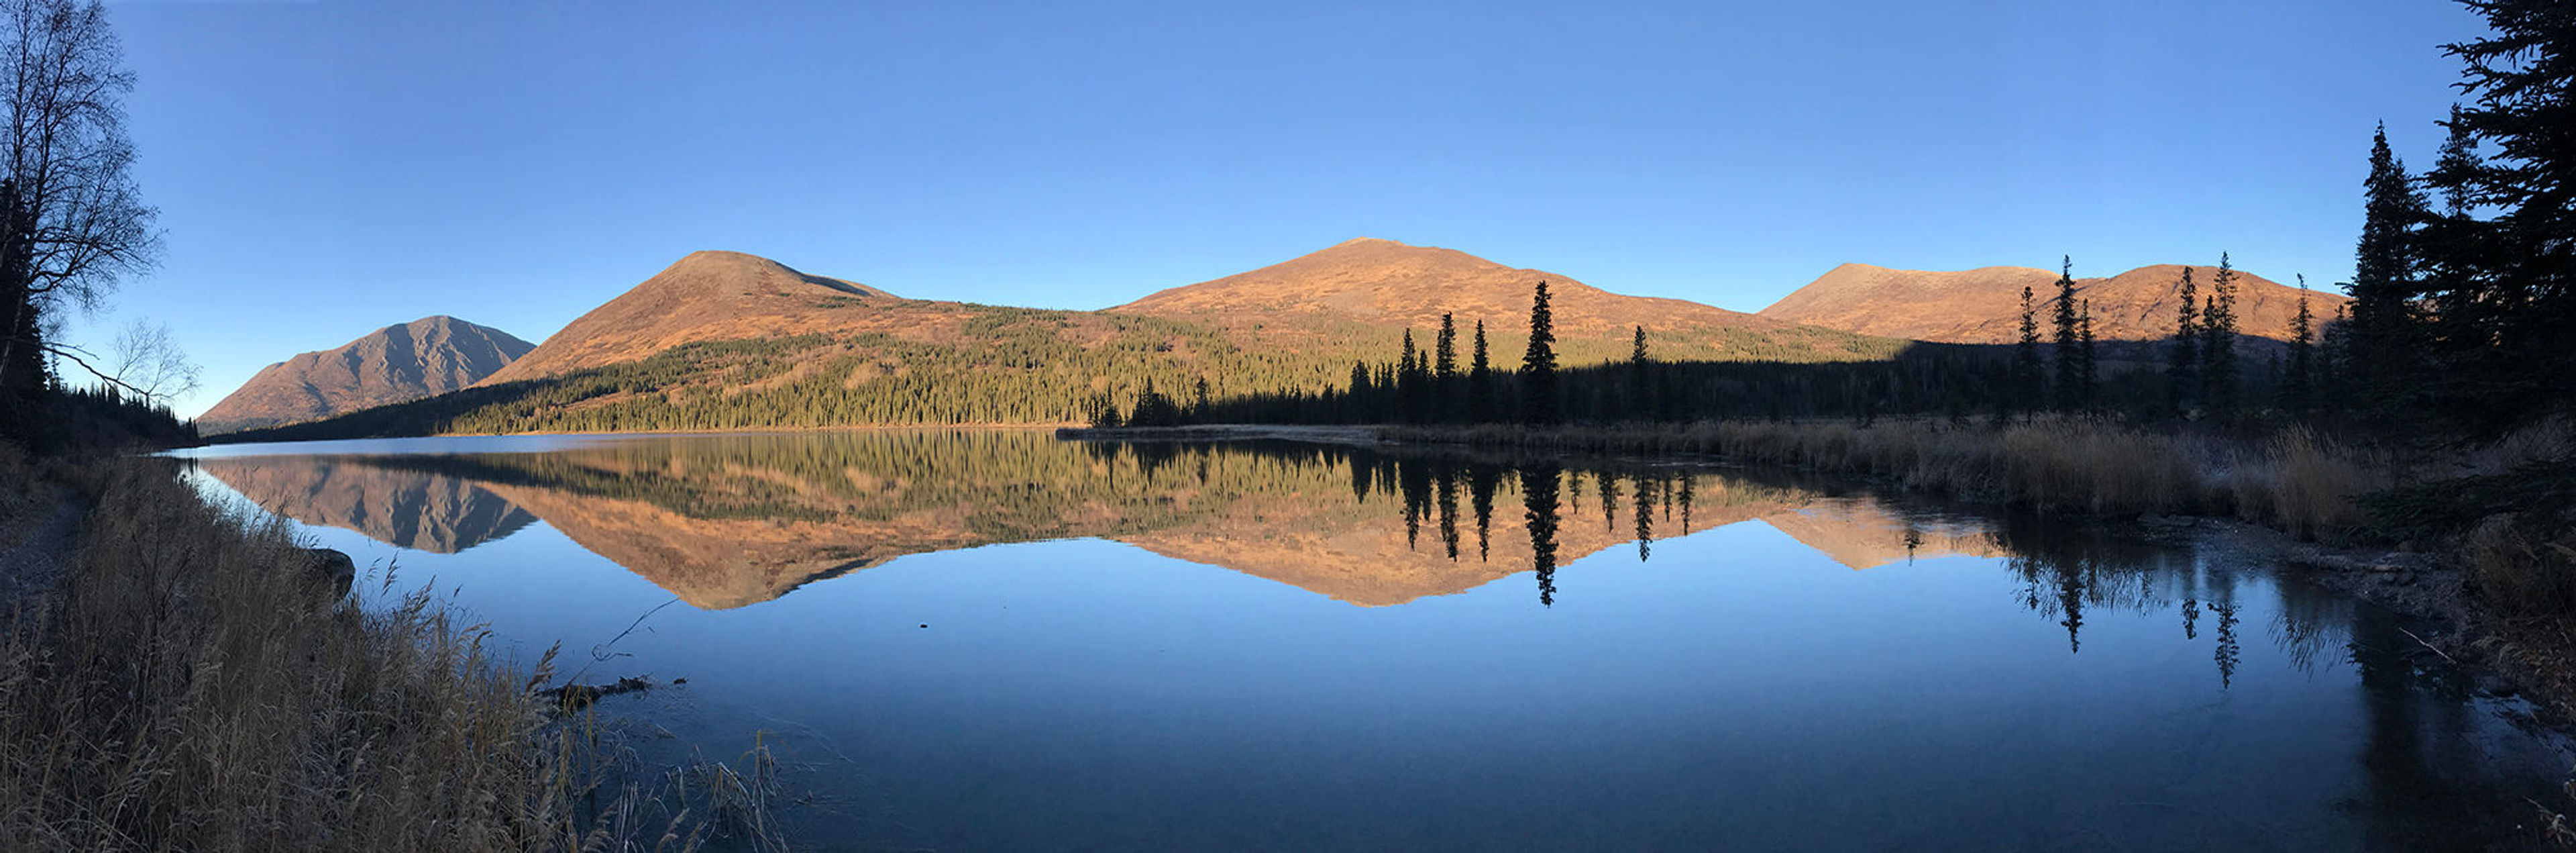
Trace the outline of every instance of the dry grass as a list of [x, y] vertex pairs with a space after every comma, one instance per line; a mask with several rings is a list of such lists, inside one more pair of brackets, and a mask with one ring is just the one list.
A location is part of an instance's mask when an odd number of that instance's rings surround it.
[[1504, 426], [1390, 430], [1390, 439], [1456, 442], [1560, 452], [1624, 454], [1704, 454], [1736, 461], [1878, 475], [1891, 478], [1908, 488], [2010, 502], [2050, 511], [2116, 514], [2194, 512], [2228, 514], [2278, 526], [2300, 536], [2330, 538], [2351, 534], [2363, 518], [2354, 498], [2389, 482], [2385, 464], [2375, 457], [2322, 440], [2300, 427], [2249, 448], [2216, 438], [2179, 435], [2084, 419], [2044, 418], [1997, 426], [1922, 420], [1883, 420], [1866, 426], [1848, 421], [1707, 422], [1677, 427], [1571, 428], [1540, 430]]
[[[61, 588], [0, 610], [0, 847], [53, 850], [688, 850], [711, 830], [659, 784], [648, 791], [595, 717], [553, 714], [532, 689], [550, 677], [545, 661], [524, 672], [493, 655], [482, 627], [462, 623], [423, 592], [371, 613], [292, 574], [303, 554], [282, 525], [215, 510], [150, 460], [51, 467], [93, 500]], [[0, 469], [26, 470], [27, 461], [10, 457]]]
[[2555, 523], [2540, 529], [2513, 514], [2496, 514], [2485, 519], [2465, 538], [2464, 547], [2469, 571], [2484, 598], [2508, 616], [2544, 618], [2566, 622], [2576, 610], [2576, 531]]

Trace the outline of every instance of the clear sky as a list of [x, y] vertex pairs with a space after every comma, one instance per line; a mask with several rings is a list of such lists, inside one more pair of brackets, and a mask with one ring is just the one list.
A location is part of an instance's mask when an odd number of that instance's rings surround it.
[[2223, 249], [2252, 273], [2324, 283], [2349, 277], [2369, 132], [2383, 118], [2409, 162], [2430, 163], [2459, 67], [2437, 48], [2480, 31], [2478, 19], [2444, 0], [2100, 2], [1244, 3], [744, 3], [545, 0], [539, 3], [121, 2], [111, 8], [140, 84], [128, 103], [143, 192], [161, 210], [168, 251], [160, 270], [125, 285], [112, 312], [75, 324], [74, 339], [98, 344], [133, 316], [165, 321], [204, 370], [206, 388], [177, 408], [200, 412], [266, 364], [429, 314], [450, 314], [537, 341], [693, 249], [734, 249], [917, 297], [1087, 310], [1276, 262], [1361, 235], [1443, 246], [1621, 291], [1755, 311], [1845, 260], [1928, 270], [2076, 261], [2079, 276], [2156, 263], [2214, 263]]

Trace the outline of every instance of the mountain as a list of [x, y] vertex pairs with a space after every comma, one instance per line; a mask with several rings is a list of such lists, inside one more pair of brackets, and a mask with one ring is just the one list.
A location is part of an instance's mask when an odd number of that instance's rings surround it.
[[446, 316], [432, 316], [404, 324], [385, 327], [332, 350], [303, 353], [267, 367], [198, 418], [200, 429], [210, 434], [319, 419], [357, 410], [430, 397], [466, 387], [502, 369], [531, 350], [531, 345], [502, 331]]
[[1562, 361], [1570, 366], [1627, 357], [1634, 328], [1644, 327], [1658, 356], [1677, 359], [1831, 361], [1881, 356], [1893, 342], [1868, 340], [1682, 300], [1616, 294], [1555, 273], [1510, 267], [1455, 250], [1361, 237], [1287, 261], [1219, 279], [1166, 289], [1108, 311], [1207, 323], [1268, 345], [1300, 345], [1357, 327], [1415, 332], [1419, 343], [1427, 345], [1444, 312], [1452, 313], [1461, 328], [1461, 348], [1475, 321], [1484, 320], [1495, 343], [1496, 358], [1516, 358], [1526, 331], [1534, 284], [1549, 282], [1553, 330], [1560, 340]]
[[[2044, 339], [2051, 334], [2049, 325], [2058, 274], [2042, 269], [2002, 266], [1952, 272], [1901, 270], [1847, 262], [1759, 312], [1761, 317], [1865, 334], [1947, 343], [2000, 344], [2017, 342], [2021, 291], [2026, 285], [2033, 291]], [[2179, 313], [2178, 287], [2183, 265], [2152, 265], [2105, 278], [2077, 279], [2078, 298], [2091, 301], [2097, 338], [2106, 341], [2151, 341], [2171, 336]], [[2241, 334], [2288, 341], [2300, 291], [2239, 270], [2237, 312]], [[2319, 329], [2348, 299], [2338, 294], [2311, 291], [2308, 298]], [[2195, 286], [2207, 297], [2215, 267], [2193, 268]]]
[[808, 275], [771, 260], [735, 251], [696, 251], [624, 293], [580, 317], [520, 359], [483, 380], [486, 385], [558, 375], [579, 369], [638, 360], [687, 343], [783, 336], [840, 330], [865, 324], [865, 309], [902, 301], [885, 291], [842, 280]]
[[1654, 357], [1668, 360], [1834, 362], [1889, 358], [1905, 342], [1795, 325], [1683, 301], [1622, 296], [1538, 271], [1514, 269], [1453, 251], [1360, 239], [1254, 272], [1166, 291], [1105, 312], [1033, 309], [905, 298], [846, 281], [809, 275], [759, 256], [711, 250], [694, 253], [576, 320], [515, 362], [459, 393], [345, 415], [330, 421], [236, 435], [227, 440], [290, 440], [365, 436], [558, 431], [657, 431], [907, 424], [1058, 424], [1079, 422], [1097, 394], [1129, 407], [1147, 385], [1188, 397], [1204, 382], [1213, 401], [1343, 388], [1355, 363], [1392, 364], [1407, 330], [1429, 351], [1441, 311], [1457, 311], [1459, 363], [1466, 366], [1475, 319], [1487, 319], [1492, 359], [1505, 371], [1518, 364], [1532, 287], [1541, 276], [1552, 283], [1560, 364], [1578, 367], [1628, 358], [1634, 326], [1646, 327]]

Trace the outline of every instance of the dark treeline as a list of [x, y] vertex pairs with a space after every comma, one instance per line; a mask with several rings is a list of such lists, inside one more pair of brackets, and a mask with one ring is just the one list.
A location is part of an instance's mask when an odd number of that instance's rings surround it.
[[177, 418], [166, 404], [107, 383], [91, 387], [63, 387], [48, 370], [39, 373], [45, 380], [32, 388], [0, 392], [0, 438], [39, 454], [144, 447], [179, 447], [200, 444], [194, 423]]
[[[1084, 412], [1093, 426], [1165, 426], [1211, 423], [1368, 424], [1644, 424], [1726, 419], [1883, 416], [2006, 417], [2052, 411], [2154, 420], [2171, 417], [2251, 422], [2288, 417], [2288, 387], [2315, 387], [2336, 367], [2309, 347], [2256, 344], [2231, 338], [2223, 348], [2206, 343], [2212, 333], [2195, 311], [2191, 329], [2177, 342], [2098, 342], [2091, 337], [2089, 309], [2062, 312], [2057, 342], [2040, 341], [2036, 332], [2018, 345], [1912, 344], [1883, 360], [1850, 362], [1668, 361], [1654, 358], [1651, 334], [1636, 328], [1629, 359], [1574, 368], [1491, 365], [1480, 345], [1474, 363], [1451, 368], [1436, 348], [1425, 354], [1408, 335], [1391, 362], [1356, 361], [1339, 387], [1212, 398], [1201, 381], [1185, 390], [1147, 387], [1124, 410], [1107, 394], [1093, 395]], [[2202, 369], [2199, 352], [2228, 352], [2223, 369]], [[2180, 374], [2166, 368], [2164, 354], [2175, 349], [2190, 353]], [[2218, 394], [2202, 387], [2208, 377], [2227, 383]], [[2224, 410], [2202, 404], [2205, 399], [2230, 401]], [[2265, 356], [2257, 367], [2245, 366], [2253, 352]]]

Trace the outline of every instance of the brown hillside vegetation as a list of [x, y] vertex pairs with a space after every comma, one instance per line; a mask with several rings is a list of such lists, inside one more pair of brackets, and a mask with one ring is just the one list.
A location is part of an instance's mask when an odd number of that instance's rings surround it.
[[[1441, 311], [1457, 313], [1456, 366], [1463, 371], [1471, 358], [1474, 321], [1486, 320], [1491, 361], [1500, 370], [1516, 369], [1524, 343], [1531, 291], [1543, 273], [1508, 268], [1456, 252], [1366, 239], [1235, 277], [1165, 291], [1129, 307], [1099, 311], [1066, 311], [909, 299], [736, 252], [696, 252], [578, 319], [512, 364], [462, 392], [267, 431], [236, 433], [230, 440], [549, 431], [672, 431], [900, 424], [1061, 424], [1081, 421], [1097, 394], [1130, 408], [1148, 383], [1170, 392], [1205, 388], [1212, 401], [1275, 394], [1312, 394], [1343, 387], [1355, 362], [1390, 364], [1407, 329], [1428, 356]], [[1633, 327], [1647, 329], [1652, 357], [1669, 361], [1825, 362], [1887, 359], [1901, 353], [1907, 342], [1774, 321], [1679, 300], [1627, 297], [1551, 276], [1559, 363], [1580, 366], [1629, 358]]]
[[1108, 310], [1208, 323], [1227, 330], [1238, 339], [1293, 346], [1308, 338], [1331, 337], [1337, 327], [1357, 326], [1385, 330], [1414, 329], [1423, 344], [1444, 313], [1453, 313], [1464, 335], [1480, 319], [1486, 322], [1498, 362], [1512, 364], [1527, 326], [1534, 284], [1549, 282], [1554, 331], [1567, 345], [1570, 364], [1623, 357], [1633, 328], [1642, 326], [1660, 342], [1662, 356], [1677, 358], [1774, 358], [1804, 361], [1875, 357], [1893, 343], [1862, 340], [1688, 301], [1616, 294], [1552, 272], [1510, 267], [1458, 251], [1373, 238], [1359, 238], [1290, 260], [1215, 280], [1167, 289]]
[[[1952, 272], [1901, 270], [1847, 262], [1759, 312], [1765, 318], [1867, 334], [1947, 343], [2000, 344], [2017, 341], [2021, 290], [2027, 285], [2042, 305], [2040, 321], [2046, 336], [2047, 302], [2055, 297], [2056, 273], [2036, 268], [2003, 266]], [[2097, 337], [2111, 341], [2157, 340], [2171, 335], [2179, 309], [2177, 290], [2183, 265], [2144, 266], [2107, 278], [2078, 278], [2078, 298], [2091, 300]], [[2237, 313], [2242, 334], [2279, 340], [2289, 340], [2299, 291], [2238, 269]], [[2311, 291], [2311, 310], [2321, 322], [2348, 300], [2339, 294]], [[2216, 266], [2192, 268], [2195, 284], [2206, 297]]]
[[771, 260], [733, 251], [698, 251], [687, 256], [623, 294], [581, 316], [507, 368], [484, 379], [486, 385], [558, 375], [584, 368], [633, 361], [688, 343], [789, 335], [869, 326], [864, 308], [880, 308], [901, 300], [885, 291], [842, 280], [808, 275]]
[[445, 316], [434, 316], [383, 328], [334, 349], [300, 354], [265, 368], [198, 418], [202, 430], [211, 433], [316, 419], [350, 411], [433, 396], [465, 387], [499, 370], [530, 351], [532, 345], [502, 331]]

